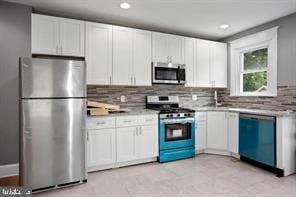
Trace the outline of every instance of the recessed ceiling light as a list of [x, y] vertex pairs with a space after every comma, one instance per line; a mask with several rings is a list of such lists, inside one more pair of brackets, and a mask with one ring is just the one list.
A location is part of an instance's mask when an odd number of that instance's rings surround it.
[[132, 6], [130, 4], [126, 2], [122, 2], [121, 4], [120, 2], [120, 7], [123, 9], [128, 9]]
[[228, 24], [223, 24], [218, 27], [221, 29], [226, 29], [230, 27]]

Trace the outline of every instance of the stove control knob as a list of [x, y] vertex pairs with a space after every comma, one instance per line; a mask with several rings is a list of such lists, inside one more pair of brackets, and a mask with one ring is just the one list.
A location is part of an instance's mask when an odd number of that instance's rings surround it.
[[170, 117], [173, 117], [173, 114], [171, 114]]
[[167, 116], [166, 114], [166, 117], [170, 117], [169, 113]]
[[178, 117], [180, 117], [180, 114], [177, 114]]

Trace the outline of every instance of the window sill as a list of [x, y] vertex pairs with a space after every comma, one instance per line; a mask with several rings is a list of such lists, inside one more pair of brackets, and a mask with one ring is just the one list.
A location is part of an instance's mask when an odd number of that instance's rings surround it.
[[230, 97], [271, 97], [269, 98], [277, 97], [277, 94], [257, 94], [259, 95], [253, 94], [230, 94]]

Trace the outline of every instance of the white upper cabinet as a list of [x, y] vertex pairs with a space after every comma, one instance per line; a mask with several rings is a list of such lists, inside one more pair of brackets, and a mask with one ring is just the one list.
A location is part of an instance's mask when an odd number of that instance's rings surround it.
[[227, 113], [225, 112], [208, 112], [207, 121], [207, 148], [219, 150], [228, 150], [228, 130]]
[[185, 85], [190, 87], [194, 87], [196, 82], [195, 81], [195, 45], [195, 39], [193, 38], [185, 38], [185, 55], [186, 73], [186, 83]]
[[87, 84], [91, 84], [108, 85], [112, 83], [112, 25], [109, 25], [96, 23], [86, 22], [86, 50], [87, 74]]
[[184, 37], [180, 36], [173, 35], [161, 33], [153, 32], [152, 35], [152, 59], [153, 61], [166, 62], [180, 63], [180, 64], [184, 63]]
[[183, 64], [184, 62], [184, 37], [180, 36], [170, 35], [168, 35], [169, 53], [170, 59], [171, 57], [171, 62], [176, 63]]
[[160, 33], [154, 32], [152, 34], [152, 57], [153, 61], [166, 62], [170, 61], [169, 60], [169, 56], [168, 52], [169, 48], [168, 43], [167, 34]]
[[121, 27], [117, 26], [113, 26], [113, 84], [120, 85], [132, 85], [134, 81], [132, 67], [133, 69], [133, 43], [132, 45], [133, 37], [133, 29], [129, 28]]
[[189, 38], [185, 38], [185, 62], [187, 71], [186, 74], [187, 82], [187, 86], [195, 87], [222, 88], [227, 88], [227, 45], [224, 43], [215, 42], [211, 41]]
[[62, 18], [42, 15], [36, 14], [32, 14], [32, 53], [35, 54], [58, 55], [83, 57], [84, 56], [85, 22], [83, 21]]
[[212, 53], [213, 53], [211, 58], [212, 62], [211, 61], [212, 69], [212, 77], [211, 77], [214, 84], [214, 87], [222, 88], [226, 88], [227, 86], [227, 44], [223, 43], [217, 43], [217, 42], [212, 44]]
[[60, 51], [62, 55], [81, 57], [83, 57], [85, 53], [85, 23], [84, 21], [74, 20], [70, 19], [60, 18]]
[[41, 15], [36, 14], [32, 14], [32, 22], [31, 26], [32, 30], [32, 53], [41, 54], [45, 54], [54, 55], [58, 54], [59, 46], [59, 19], [56, 17]]
[[134, 30], [133, 31], [133, 85], [142, 86], [150, 86], [151, 84], [151, 32], [142, 30], [138, 30], [136, 29]]
[[211, 78], [211, 66], [210, 61], [211, 63], [210, 50], [210, 42], [205, 40], [197, 40], [196, 43], [196, 86], [199, 87], [212, 87]]

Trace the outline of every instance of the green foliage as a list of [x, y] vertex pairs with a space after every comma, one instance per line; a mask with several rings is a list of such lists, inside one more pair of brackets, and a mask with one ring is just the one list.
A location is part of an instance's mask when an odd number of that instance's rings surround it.
[[[268, 64], [268, 49], [266, 48], [246, 53], [244, 53], [244, 70], [246, 71], [255, 70], [266, 69]], [[267, 71], [260, 71], [262, 72], [257, 72], [245, 74], [243, 76], [243, 91], [246, 92], [253, 92], [258, 90], [263, 91], [265, 90], [264, 86], [267, 86]]]
[[258, 72], [254, 73], [244, 74], [243, 81], [243, 91], [246, 92], [252, 92], [256, 91], [260, 88], [264, 86], [267, 86], [267, 72], [265, 71], [261, 72]]

